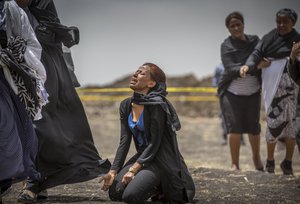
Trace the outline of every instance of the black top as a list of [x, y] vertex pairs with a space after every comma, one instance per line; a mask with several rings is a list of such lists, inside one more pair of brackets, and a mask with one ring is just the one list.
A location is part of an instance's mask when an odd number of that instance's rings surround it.
[[[236, 79], [240, 77], [240, 67], [244, 65], [248, 57], [253, 51], [259, 40], [258, 36], [254, 35], [245, 35], [246, 39], [246, 41], [245, 41], [238, 39], [234, 39], [230, 36], [224, 40], [224, 41], [221, 45], [221, 56], [222, 62], [224, 66], [224, 71], [221, 77], [220, 81], [218, 85], [218, 94], [221, 95], [223, 94], [230, 84], [232, 80]], [[255, 75], [259, 77], [260, 75], [260, 71], [256, 70], [248, 73], [251, 74]]]
[[255, 70], [257, 65], [263, 57], [267, 58], [271, 58], [280, 59], [289, 56], [293, 45], [293, 42], [299, 42], [300, 40], [300, 36], [298, 32], [294, 29], [288, 34], [284, 36], [280, 36], [278, 33], [277, 29], [274, 29], [265, 35], [255, 48], [253, 52], [249, 57], [246, 62], [246, 65], [248, 65], [251, 71]]
[[[36, 164], [39, 171], [40, 171], [43, 179], [39, 184], [28, 188], [36, 193], [42, 190], [59, 185], [64, 184], [80, 182], [90, 180], [110, 170], [110, 162], [101, 158], [95, 146], [89, 124], [82, 104], [74, 86], [72, 81], [62, 54], [61, 42], [57, 37], [57, 32], [48, 29], [48, 23], [45, 30], [38, 30], [45, 26], [45, 19], [49, 23], [53, 22], [58, 23], [56, 10], [52, 0], [32, 0], [32, 4], [28, 7], [39, 23], [35, 31], [38, 39], [43, 49], [42, 52], [41, 61], [46, 69], [47, 77], [45, 84], [46, 89], [49, 95], [49, 102], [42, 110], [43, 119], [34, 122], [39, 142], [39, 147]], [[53, 33], [55, 37], [54, 40], [51, 38]]]
[[[261, 41], [258, 44], [253, 52], [249, 57], [246, 63], [249, 66], [250, 70], [255, 70], [255, 66], [263, 57], [268, 58], [280, 59], [282, 58], [289, 57], [294, 42], [300, 42], [300, 35], [294, 28], [291, 32], [284, 36], [279, 36], [277, 29], [273, 29], [263, 37]], [[287, 66], [289, 74], [294, 81], [300, 86], [300, 62], [297, 62], [293, 65]], [[300, 112], [299, 104], [297, 108], [297, 114]], [[300, 102], [300, 98], [298, 94], [298, 105]]]

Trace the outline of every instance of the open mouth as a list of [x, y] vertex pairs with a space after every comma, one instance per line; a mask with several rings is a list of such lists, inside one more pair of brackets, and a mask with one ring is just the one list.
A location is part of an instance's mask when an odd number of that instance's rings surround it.
[[137, 79], [136, 78], [132, 78], [130, 82], [130, 84], [134, 85], [135, 84], [137, 83]]

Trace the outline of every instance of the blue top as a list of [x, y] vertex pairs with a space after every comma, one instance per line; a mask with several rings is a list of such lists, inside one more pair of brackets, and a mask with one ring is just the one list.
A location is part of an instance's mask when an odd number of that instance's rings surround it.
[[212, 86], [214, 87], [218, 87], [219, 82], [224, 70], [224, 67], [222, 63], [218, 64], [215, 68], [214, 73], [212, 80]]
[[134, 122], [132, 117], [132, 113], [129, 114], [128, 120], [128, 124], [131, 131], [133, 135], [136, 148], [137, 148], [137, 150], [142, 147], [146, 147], [148, 144], [148, 142], [145, 136], [144, 121], [144, 112], [142, 112], [138, 121], [136, 122]]

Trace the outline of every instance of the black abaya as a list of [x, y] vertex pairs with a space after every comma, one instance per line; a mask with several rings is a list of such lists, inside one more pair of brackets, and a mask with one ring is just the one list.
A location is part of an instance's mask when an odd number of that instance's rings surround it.
[[[28, 189], [36, 193], [42, 190], [62, 184], [72, 183], [86, 181], [92, 179], [109, 170], [111, 163], [107, 160], [102, 160], [98, 153], [93, 141], [92, 135], [84, 109], [75, 89], [64, 60], [61, 45], [63, 41], [70, 46], [67, 32], [69, 28], [62, 25], [63, 29], [55, 30], [51, 26], [60, 24], [53, 1], [33, 0], [29, 8], [30, 11], [40, 24], [35, 29], [38, 39], [43, 47], [41, 60], [45, 67], [47, 75], [45, 86], [49, 96], [49, 102], [43, 109], [42, 114], [43, 118], [35, 122], [37, 135], [39, 140], [39, 146], [37, 158], [37, 167], [42, 176], [42, 181], [37, 185], [36, 181], [33, 185], [29, 185]], [[50, 28], [46, 23], [42, 25], [45, 30], [40, 32], [42, 21], [51, 22]]]

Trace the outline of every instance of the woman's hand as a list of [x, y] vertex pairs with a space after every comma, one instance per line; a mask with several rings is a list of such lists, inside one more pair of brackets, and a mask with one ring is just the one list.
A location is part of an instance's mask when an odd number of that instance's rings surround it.
[[299, 50], [300, 46], [300, 42], [293, 42], [293, 46], [290, 54], [290, 59], [292, 64], [294, 64], [295, 61], [298, 55], [300, 55], [300, 48]]
[[270, 66], [271, 62], [272, 61], [266, 58], [264, 58], [258, 63], [257, 67], [258, 69], [262, 69]]
[[134, 179], [135, 174], [131, 172], [127, 172], [123, 177], [122, 179], [122, 183], [125, 185], [126, 185], [133, 179]]
[[245, 65], [241, 67], [240, 70], [240, 76], [243, 78], [245, 78], [248, 71], [249, 71], [249, 67], [246, 65]]
[[100, 184], [103, 180], [104, 181], [103, 185], [101, 189], [101, 190], [106, 191], [109, 189], [113, 182], [116, 176], [116, 171], [112, 170], [109, 171], [109, 172], [102, 177], [101, 176], [99, 182]]

